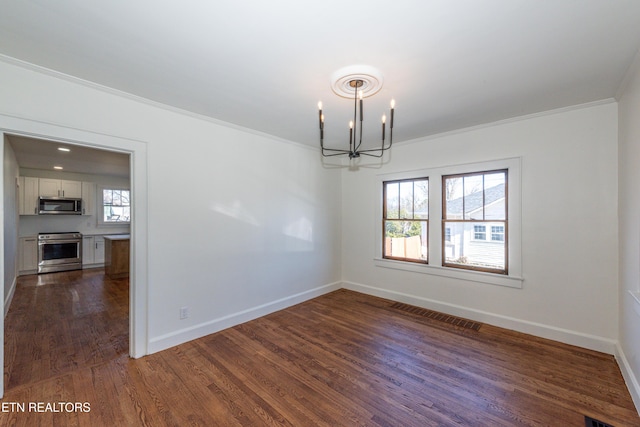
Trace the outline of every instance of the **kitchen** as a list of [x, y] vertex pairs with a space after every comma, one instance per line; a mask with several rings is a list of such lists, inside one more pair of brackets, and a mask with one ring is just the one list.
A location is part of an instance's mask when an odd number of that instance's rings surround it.
[[18, 275], [42, 274], [57, 271], [105, 267], [105, 255], [111, 254], [108, 248], [113, 240], [111, 235], [121, 239], [129, 234], [129, 155], [21, 137], [10, 136], [9, 141], [13, 148], [20, 167], [20, 175], [17, 186], [19, 214], [17, 223], [19, 242]]
[[17, 166], [11, 176], [5, 176], [5, 187], [15, 184], [16, 215], [5, 215], [5, 230], [15, 224], [17, 251], [15, 271], [17, 276], [9, 290], [5, 289], [5, 387], [12, 388], [31, 383], [83, 366], [92, 365], [113, 357], [127, 356], [129, 345], [129, 245], [131, 197], [129, 155], [66, 143], [5, 134], [5, 156], [8, 149]]

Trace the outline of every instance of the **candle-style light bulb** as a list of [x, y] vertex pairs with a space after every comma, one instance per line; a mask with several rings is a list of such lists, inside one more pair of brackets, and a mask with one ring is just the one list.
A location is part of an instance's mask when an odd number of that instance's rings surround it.
[[386, 123], [386, 116], [384, 113], [382, 116], [382, 122], [383, 124]]
[[350, 130], [351, 129], [353, 129], [353, 123], [352, 119], [349, 123]]
[[392, 99], [390, 104], [391, 108], [390, 113], [391, 114], [390, 119], [390, 129], [393, 129], [394, 119], [394, 115], [395, 101], [396, 100]]
[[321, 110], [322, 110], [322, 103], [320, 100], [317, 105], [318, 105], [318, 109]]

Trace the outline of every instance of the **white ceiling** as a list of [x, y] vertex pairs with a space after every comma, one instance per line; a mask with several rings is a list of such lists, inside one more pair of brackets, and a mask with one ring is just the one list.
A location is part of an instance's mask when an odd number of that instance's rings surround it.
[[394, 141], [398, 142], [493, 121], [614, 97], [640, 45], [640, 1], [636, 0], [365, 0], [334, 0], [314, 1], [292, 0], [190, 0], [174, 1], [0, 0], [0, 54], [14, 58], [164, 104], [304, 144], [318, 145], [316, 101], [323, 100], [328, 146], [334, 140], [341, 145], [346, 138], [352, 103], [332, 93], [328, 80], [336, 69], [357, 63], [377, 67], [385, 78], [381, 92], [365, 101], [365, 126], [377, 145], [379, 118], [393, 97], [396, 101]]
[[[64, 172], [111, 176], [126, 178], [130, 176], [129, 158], [128, 154], [96, 149], [82, 146], [41, 140], [27, 137], [12, 135], [6, 136], [13, 149], [18, 163], [22, 168], [46, 170], [53, 170], [54, 166], [60, 166]], [[57, 148], [65, 148], [70, 151], [61, 151]]]

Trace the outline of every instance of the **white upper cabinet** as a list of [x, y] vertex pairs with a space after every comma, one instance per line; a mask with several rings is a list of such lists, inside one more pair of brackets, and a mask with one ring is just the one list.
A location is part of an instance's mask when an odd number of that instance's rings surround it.
[[95, 183], [89, 182], [82, 182], [82, 215], [94, 215], [95, 213], [96, 198], [95, 191], [96, 187]]
[[40, 197], [57, 197], [78, 198], [82, 198], [82, 182], [76, 181], [61, 180], [48, 178], [39, 178], [39, 193]]
[[38, 196], [39, 192], [38, 187], [39, 182], [38, 178], [32, 177], [21, 177], [19, 179], [19, 215], [38, 215]]

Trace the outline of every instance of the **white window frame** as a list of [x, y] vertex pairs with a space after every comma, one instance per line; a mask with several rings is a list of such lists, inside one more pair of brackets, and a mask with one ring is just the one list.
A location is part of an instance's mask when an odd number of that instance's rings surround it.
[[[425, 169], [377, 175], [376, 186], [375, 230], [374, 264], [379, 267], [401, 270], [456, 279], [516, 288], [522, 288], [522, 273], [521, 218], [521, 160], [519, 157], [464, 164], [444, 166]], [[442, 244], [443, 234], [441, 221], [429, 221], [428, 244], [429, 252], [428, 257], [430, 264], [420, 264], [382, 258], [383, 237], [381, 231], [383, 182], [387, 181], [425, 177], [429, 179], [429, 219], [442, 218], [442, 176], [502, 169], [508, 169], [508, 221], [509, 227], [508, 256], [509, 262], [508, 275], [469, 270], [465, 270], [442, 266]]]
[[131, 221], [111, 222], [104, 222], [103, 190], [125, 190], [130, 192], [130, 213], [131, 211], [131, 192], [130, 188], [120, 186], [98, 185], [97, 188], [96, 214], [97, 218], [97, 225], [100, 227], [109, 227], [126, 226], [130, 225]]

